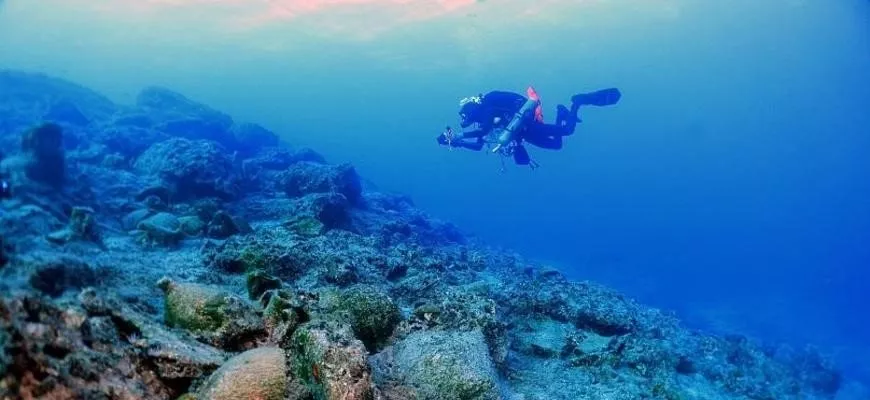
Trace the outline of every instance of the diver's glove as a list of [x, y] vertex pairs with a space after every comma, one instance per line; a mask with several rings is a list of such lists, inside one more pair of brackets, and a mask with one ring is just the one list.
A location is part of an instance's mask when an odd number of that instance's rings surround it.
[[453, 142], [457, 141], [461, 141], [464, 137], [464, 132], [460, 131], [457, 132], [448, 126], [437, 139], [439, 144], [446, 145], [452, 145]]

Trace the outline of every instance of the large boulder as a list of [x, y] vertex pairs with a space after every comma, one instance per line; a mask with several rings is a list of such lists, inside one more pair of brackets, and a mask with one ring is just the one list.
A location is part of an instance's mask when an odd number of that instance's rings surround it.
[[118, 107], [103, 95], [71, 82], [41, 74], [10, 70], [0, 70], [0, 120], [9, 124], [9, 128], [16, 129], [44, 120], [58, 123], [74, 125], [84, 125], [94, 120], [105, 119], [117, 112]]
[[309, 322], [299, 327], [293, 335], [289, 354], [292, 354], [291, 365], [293, 366], [294, 386], [304, 388], [317, 399], [332, 400], [372, 400], [374, 396], [374, 388], [371, 378], [371, 369], [367, 362], [366, 351], [362, 343], [355, 339], [347, 327], [330, 322], [320, 320]]
[[206, 140], [191, 140], [180, 138], [173, 138], [153, 145], [136, 160], [134, 167], [137, 171], [149, 175], [170, 188], [173, 194], [173, 200], [178, 201], [209, 197], [215, 197], [230, 199], [237, 195], [233, 179], [233, 163], [231, 157], [223, 146], [215, 142]]
[[497, 387], [495, 368], [489, 356], [483, 334], [478, 330], [464, 332], [446, 331], [422, 331], [413, 333], [390, 349], [386, 350], [375, 358], [374, 362], [380, 372], [388, 375], [384, 379], [412, 388], [418, 393], [416, 398], [436, 400], [494, 400], [499, 398]]
[[280, 141], [277, 135], [273, 132], [257, 124], [251, 123], [237, 123], [231, 127], [231, 131], [235, 139], [239, 146], [239, 150], [244, 156], [253, 155], [263, 148], [278, 146]]
[[169, 135], [192, 140], [211, 140], [229, 148], [235, 148], [237, 142], [233, 134], [230, 130], [233, 124], [232, 118], [228, 115], [203, 104], [192, 100], [178, 93], [163, 87], [151, 86], [142, 90], [137, 97], [136, 105], [153, 116], [155, 124], [153, 128]]
[[287, 389], [285, 357], [282, 349], [275, 347], [261, 347], [244, 352], [232, 358], [225, 363], [208, 378], [197, 392], [196, 399], [221, 400], [251, 399], [268, 400], [284, 400]]
[[295, 151], [287, 147], [276, 147], [263, 147], [254, 155], [242, 161], [241, 166], [242, 173], [249, 189], [261, 190], [267, 192], [279, 192], [284, 190], [280, 178], [285, 170], [299, 162], [308, 162], [320, 164], [326, 163], [322, 155], [308, 148], [303, 148]]
[[355, 204], [360, 200], [362, 189], [360, 178], [353, 166], [349, 164], [328, 165], [311, 162], [299, 162], [290, 167], [281, 177], [282, 186], [289, 197], [301, 197], [308, 194], [322, 193], [335, 193], [342, 194], [351, 204]]
[[342, 294], [340, 302], [340, 310], [345, 313], [355, 334], [366, 346], [371, 351], [376, 351], [388, 339], [401, 320], [401, 314], [399, 308], [385, 292], [373, 286], [359, 285], [351, 288]]
[[169, 138], [167, 134], [153, 129], [135, 126], [126, 126], [112, 125], [95, 132], [93, 140], [97, 141], [106, 146], [108, 150], [118, 153], [127, 158], [131, 159], [137, 157], [154, 144], [165, 140]]
[[170, 400], [178, 397], [193, 380], [200, 379], [216, 369], [225, 360], [222, 353], [187, 337], [171, 332], [113, 298], [100, 296], [92, 289], [87, 289], [79, 295], [80, 302], [55, 302], [45, 297], [26, 292], [6, 293], [0, 299], [0, 398], [103, 399], [109, 398]]
[[215, 287], [191, 283], [175, 282], [164, 277], [157, 284], [165, 292], [165, 320], [168, 326], [182, 328], [200, 336], [206, 341], [218, 347], [230, 350], [248, 348], [258, 338], [265, 337], [265, 326], [256, 309], [244, 299]]

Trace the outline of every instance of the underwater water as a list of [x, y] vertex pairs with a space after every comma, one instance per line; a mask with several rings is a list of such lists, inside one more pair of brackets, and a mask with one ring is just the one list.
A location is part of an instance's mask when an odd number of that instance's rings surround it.
[[[810, 343], [832, 358], [847, 380], [870, 382], [870, 293], [870, 57], [870, 3], [860, 0], [742, 0], [723, 2], [676, 0], [405, 1], [75, 0], [0, 0], [0, 68], [46, 74], [81, 85], [122, 106], [140, 103], [141, 89], [157, 84], [243, 121], [258, 123], [295, 147], [311, 147], [331, 164], [352, 163], [367, 190], [406, 194], [419, 210], [491, 245], [507, 248], [555, 268], [570, 280], [594, 280], [646, 305], [672, 311], [688, 327], [716, 333], [733, 333], [801, 348]], [[446, 148], [435, 141], [446, 124], [457, 128], [459, 99], [493, 90], [523, 92], [530, 84], [541, 94], [545, 120], [554, 120], [557, 104], [569, 104], [571, 95], [616, 86], [623, 96], [613, 107], [581, 107], [582, 123], [559, 151], [528, 147], [540, 169], [504, 164], [496, 154]], [[38, 122], [29, 106], [17, 106], [0, 125], [4, 155], [17, 153], [21, 129]], [[73, 129], [79, 136], [68, 148], [87, 149], [89, 129]], [[513, 390], [530, 398], [564, 398], [554, 393], [535, 396], [532, 389], [519, 386]], [[417, 307], [415, 298], [391, 292], [406, 307]], [[536, 370], [523, 355], [513, 369]], [[710, 393], [685, 391], [686, 398], [717, 398]], [[236, 214], [244, 214], [249, 203], [232, 203]], [[197, 283], [232, 284], [212, 276]], [[533, 325], [533, 332], [563, 329]], [[132, 150], [125, 163], [144, 157]], [[98, 196], [94, 204], [116, 204]], [[469, 285], [462, 274], [451, 278]], [[252, 222], [257, 233], [269, 230]]]

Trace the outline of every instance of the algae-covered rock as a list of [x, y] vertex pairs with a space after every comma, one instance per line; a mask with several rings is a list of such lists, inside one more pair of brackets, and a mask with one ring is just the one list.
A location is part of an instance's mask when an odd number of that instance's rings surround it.
[[416, 389], [420, 399], [445, 400], [494, 400], [498, 398], [495, 367], [488, 354], [487, 345], [480, 330], [463, 332], [433, 331], [421, 331], [410, 335], [392, 349], [395, 364], [400, 372], [402, 382]]
[[94, 217], [94, 210], [88, 207], [73, 207], [71, 211], [70, 218], [68, 226], [61, 230], [50, 233], [47, 237], [48, 240], [55, 243], [62, 244], [76, 240], [88, 241], [96, 243], [101, 243], [101, 237], [98, 226]]
[[203, 233], [206, 225], [198, 216], [187, 216], [178, 218], [180, 229], [185, 235], [194, 237], [199, 236]]
[[155, 212], [147, 208], [143, 208], [132, 211], [127, 214], [122, 218], [121, 223], [122, 228], [128, 231], [136, 229], [140, 222], [151, 216], [155, 214]]
[[260, 347], [240, 354], [227, 361], [208, 378], [197, 392], [197, 399], [221, 400], [252, 399], [265, 400], [283, 400], [287, 389], [286, 380], [286, 369], [284, 351], [276, 347]]
[[344, 195], [350, 203], [354, 204], [360, 199], [362, 190], [361, 181], [354, 167], [350, 164], [328, 165], [303, 161], [292, 165], [281, 177], [284, 189], [289, 197], [300, 197], [307, 194], [320, 193], [338, 193]]
[[173, 138], [154, 144], [139, 156], [134, 164], [135, 170], [151, 176], [171, 189], [172, 198], [179, 201], [208, 197], [230, 199], [236, 197], [236, 189], [231, 181], [233, 166], [228, 150], [219, 144], [208, 140], [191, 140], [179, 138]]
[[505, 323], [499, 320], [496, 310], [496, 303], [488, 297], [449, 288], [441, 293], [431, 301], [419, 307], [411, 317], [412, 323], [421, 325], [430, 329], [467, 331], [480, 329], [483, 333], [490, 350], [490, 354], [493, 360], [499, 368], [503, 367], [507, 356], [507, 340], [506, 333], [507, 329]]
[[239, 297], [210, 286], [188, 283], [178, 283], [163, 277], [157, 284], [165, 293], [165, 320], [168, 326], [186, 329], [202, 336], [209, 342], [219, 347], [227, 349], [244, 348], [251, 344], [247, 342], [265, 334], [263, 322], [251, 305]]
[[80, 289], [97, 283], [99, 278], [97, 270], [84, 259], [76, 256], [52, 253], [37, 253], [26, 256], [22, 261], [28, 264], [31, 269], [29, 280], [30, 285], [35, 289], [50, 296], [55, 297], [59, 296], [69, 289]]
[[299, 324], [307, 322], [308, 318], [308, 314], [303, 308], [302, 304], [295, 299], [289, 291], [281, 290], [275, 290], [267, 293], [268, 297], [268, 302], [263, 312], [264, 322], [272, 343], [277, 343], [283, 348], [288, 346], [292, 335]]
[[530, 322], [526, 329], [518, 337], [518, 342], [517, 346], [519, 350], [527, 354], [545, 358], [557, 357], [569, 348], [569, 344], [573, 344], [572, 339], [576, 329], [572, 325], [549, 320], [538, 320]]
[[296, 381], [294, 384], [307, 389], [317, 400], [374, 400], [374, 391], [371, 379], [371, 371], [367, 362], [365, 346], [352, 335], [348, 328], [333, 322], [313, 321], [299, 327], [292, 336], [291, 355], [292, 373]]
[[[90, 318], [82, 328], [84, 338], [92, 342], [98, 340], [105, 342], [111, 337], [121, 336], [135, 348], [139, 357], [160, 378], [177, 382], [202, 378], [216, 369], [225, 361], [225, 354], [219, 350], [188, 337], [166, 329], [163, 325], [154, 323], [150, 318], [140, 314], [113, 296], [100, 295], [92, 288], [86, 288], [79, 295], [79, 300], [83, 308], [91, 315], [98, 316]], [[115, 327], [108, 326], [111, 322]]]
[[144, 245], [150, 246], [152, 245], [171, 246], [176, 244], [185, 237], [181, 229], [181, 225], [177, 217], [169, 213], [161, 212], [146, 218], [138, 223], [137, 228], [140, 233], [139, 241]]
[[346, 313], [354, 333], [366, 346], [370, 350], [375, 350], [384, 343], [401, 320], [401, 314], [399, 308], [387, 294], [373, 286], [360, 285], [347, 290], [343, 295], [340, 303], [341, 311]]
[[282, 285], [281, 280], [259, 269], [248, 270], [246, 274], [247, 288], [250, 299], [257, 299], [265, 292], [272, 289], [278, 289]]
[[224, 239], [236, 234], [245, 234], [253, 232], [252, 228], [243, 220], [239, 218], [230, 216], [229, 214], [223, 211], [217, 211], [208, 224], [206, 231], [208, 236], [213, 238]]
[[326, 229], [326, 227], [323, 222], [312, 216], [298, 216], [284, 223], [284, 226], [300, 236], [307, 237], [315, 237], [323, 234]]

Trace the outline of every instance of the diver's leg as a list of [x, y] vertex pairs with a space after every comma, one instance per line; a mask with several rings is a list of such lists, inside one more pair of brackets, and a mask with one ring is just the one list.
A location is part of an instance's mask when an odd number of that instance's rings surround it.
[[520, 165], [530, 165], [531, 161], [529, 154], [525, 147], [519, 144], [515, 149], [513, 154], [513, 158], [515, 162], [515, 164]]
[[531, 144], [544, 149], [558, 150], [562, 148], [562, 141], [563, 131], [561, 126], [549, 124], [537, 124], [531, 126], [524, 132], [523, 139]]
[[579, 119], [575, 112], [573, 113], [566, 107], [563, 105], [557, 105], [557, 111], [556, 126], [561, 127], [561, 132], [557, 132], [564, 136], [572, 135], [574, 132]]

